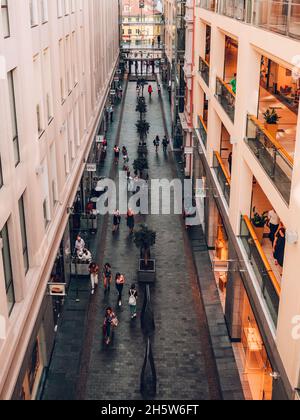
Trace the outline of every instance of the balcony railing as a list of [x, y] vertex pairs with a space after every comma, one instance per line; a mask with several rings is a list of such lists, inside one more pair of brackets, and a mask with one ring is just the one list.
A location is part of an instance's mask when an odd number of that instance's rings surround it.
[[207, 148], [207, 128], [205, 123], [202, 117], [200, 116], [198, 116], [198, 131], [202, 140], [204, 146]]
[[199, 0], [197, 5], [210, 11], [217, 12], [221, 14], [247, 23], [268, 30], [288, 36], [292, 38], [300, 39], [300, 27], [299, 23], [300, 19], [300, 3], [296, 0], [249, 0], [245, 2], [244, 0], [219, 0], [219, 2], [212, 0]]
[[214, 151], [214, 155], [213, 168], [215, 172], [225, 199], [228, 205], [229, 205], [230, 201], [231, 179], [230, 175], [225, 166], [219, 153]]
[[235, 116], [235, 106], [236, 96], [229, 84], [226, 84], [221, 78], [217, 77], [216, 82], [216, 95], [219, 102], [222, 106], [231, 120], [233, 122], [234, 122]]
[[258, 239], [252, 224], [250, 220], [247, 216], [243, 216], [241, 220], [241, 224], [240, 237], [251, 264], [253, 268], [264, 298], [268, 309], [275, 326], [277, 327], [280, 298], [281, 292], [281, 288], [274, 274]]
[[208, 87], [209, 85], [209, 80], [210, 80], [209, 76], [210, 70], [210, 66], [205, 60], [200, 57], [199, 58], [199, 71], [201, 75], [201, 76], [207, 85]]
[[291, 189], [294, 161], [292, 157], [287, 152], [283, 147], [254, 116], [249, 115], [248, 118], [246, 142], [276, 187], [287, 204], [290, 202]]

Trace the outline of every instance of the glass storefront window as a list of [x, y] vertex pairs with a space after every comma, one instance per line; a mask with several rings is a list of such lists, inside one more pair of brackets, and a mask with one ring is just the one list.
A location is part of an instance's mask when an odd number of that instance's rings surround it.
[[252, 395], [254, 400], [272, 400], [273, 382], [271, 375], [273, 370], [270, 362], [254, 315], [248, 298], [245, 291], [242, 319], [242, 341], [244, 373], [248, 380]]

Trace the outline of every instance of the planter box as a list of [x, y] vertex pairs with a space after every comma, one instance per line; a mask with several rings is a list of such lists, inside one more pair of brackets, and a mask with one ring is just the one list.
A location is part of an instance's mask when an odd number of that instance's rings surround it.
[[71, 267], [71, 274], [73, 275], [84, 276], [88, 276], [90, 275], [89, 271], [89, 267], [90, 263], [78, 263], [72, 262]]
[[262, 245], [264, 237], [264, 233], [265, 229], [264, 227], [258, 227], [254, 226], [254, 230], [256, 234], [258, 240], [261, 245]]
[[276, 124], [269, 124], [265, 123], [265, 127], [268, 131], [274, 138], [275, 139], [277, 138], [278, 126], [277, 122]]
[[138, 277], [138, 281], [141, 283], [147, 283], [145, 284], [155, 283], [156, 279], [156, 261], [152, 259], [151, 258], [148, 262], [148, 266], [146, 268], [144, 265], [144, 260], [140, 258], [139, 262]]

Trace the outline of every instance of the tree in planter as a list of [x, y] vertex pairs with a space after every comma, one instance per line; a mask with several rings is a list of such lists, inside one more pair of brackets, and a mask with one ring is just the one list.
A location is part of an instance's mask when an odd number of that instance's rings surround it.
[[141, 259], [143, 259], [145, 267], [148, 267], [149, 260], [151, 257], [151, 247], [155, 245], [156, 241], [156, 232], [150, 230], [146, 224], [142, 224], [139, 230], [134, 233], [134, 242], [136, 246], [140, 249], [141, 253]]
[[139, 120], [136, 125], [138, 133], [142, 141], [148, 134], [150, 129], [150, 125], [147, 121], [143, 120]]
[[143, 172], [148, 169], [148, 164], [147, 159], [143, 157], [140, 157], [133, 162], [133, 166], [134, 170], [140, 173], [140, 177], [144, 176], [143, 175]]
[[281, 118], [278, 114], [275, 109], [269, 109], [263, 114], [265, 121], [265, 126], [268, 131], [276, 138], [277, 133], [278, 129], [278, 123]]
[[263, 240], [264, 230], [264, 229], [268, 222], [268, 212], [263, 212], [265, 213], [260, 214], [257, 212], [255, 206], [253, 209], [253, 215], [251, 221], [258, 239], [261, 244]]
[[139, 112], [140, 114], [140, 119], [142, 122], [143, 118], [143, 114], [146, 114], [147, 112], [147, 106], [145, 102], [139, 102], [136, 107], [136, 112]]

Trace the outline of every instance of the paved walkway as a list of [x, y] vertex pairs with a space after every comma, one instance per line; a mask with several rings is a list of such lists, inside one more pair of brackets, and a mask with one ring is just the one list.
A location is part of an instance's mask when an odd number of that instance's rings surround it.
[[[152, 290], [152, 302], [156, 324], [156, 331], [153, 347], [158, 379], [158, 399], [220, 399], [219, 384], [207, 336], [203, 337], [197, 298], [195, 276], [191, 276], [187, 261], [181, 221], [180, 217], [172, 215], [156, 216], [147, 216], [147, 224], [157, 232], [157, 243], [155, 247], [155, 254], [157, 265], [157, 283]], [[84, 393], [83, 389], [80, 397], [88, 400], [133, 399], [140, 399], [140, 375], [145, 352], [145, 345], [139, 321], [130, 322], [127, 293], [131, 282], [135, 282], [139, 254], [132, 241], [128, 236], [128, 232], [124, 221], [119, 235], [113, 238], [110, 225], [108, 230], [103, 262], [108, 260], [112, 265], [114, 273], [120, 271], [125, 273], [128, 283], [125, 292], [125, 304], [121, 310], [117, 310], [120, 325], [116, 332], [113, 346], [109, 349], [104, 349], [102, 343], [101, 326], [105, 307], [109, 304], [116, 308], [117, 295], [114, 289], [109, 298], [104, 298], [103, 290], [97, 291], [95, 307], [90, 315], [90, 336], [87, 340], [91, 350], [85, 366], [86, 384]], [[147, 120], [152, 123], [149, 138], [149, 157], [150, 177], [172, 179], [172, 163], [168, 155], [164, 156], [162, 151], [156, 156], [152, 142], [156, 134], [164, 136], [164, 127], [158, 98], [156, 94], [148, 107]], [[134, 112], [136, 101], [135, 83], [130, 83], [126, 100], [124, 118], [121, 131], [120, 144], [125, 144], [128, 149], [131, 161], [136, 157], [137, 139], [135, 124], [138, 115]], [[142, 303], [144, 291], [140, 289], [139, 310]]]
[[[45, 399], [128, 400], [140, 400], [140, 376], [145, 353], [145, 344], [141, 329], [140, 319], [131, 322], [128, 305], [128, 289], [131, 283], [136, 281], [137, 266], [139, 253], [128, 234], [124, 219], [118, 235], [113, 236], [111, 232], [111, 217], [103, 217], [102, 237], [98, 237], [97, 259], [100, 265], [110, 261], [114, 274], [118, 271], [125, 273], [128, 281], [124, 293], [124, 304], [121, 310], [117, 309], [120, 325], [116, 331], [114, 340], [110, 348], [104, 348], [102, 341], [102, 326], [105, 308], [109, 305], [117, 307], [117, 293], [113, 287], [110, 296], [104, 297], [103, 288], [99, 288], [94, 297], [88, 298], [88, 281], [86, 287], [86, 300], [80, 319], [70, 318], [71, 324], [67, 325], [59, 336], [45, 394]], [[224, 386], [225, 377], [220, 381], [205, 310], [199, 290], [198, 277], [187, 236], [180, 216], [173, 215], [157, 216], [150, 215], [146, 217], [147, 224], [157, 232], [157, 243], [154, 250], [157, 266], [157, 282], [151, 292], [156, 328], [153, 344], [153, 350], [158, 379], [158, 392], [157, 399], [216, 400], [222, 398], [221, 382]], [[152, 124], [149, 139], [149, 156], [150, 178], [158, 178], [173, 179], [175, 171], [174, 161], [171, 154], [163, 155], [162, 151], [156, 156], [152, 142], [157, 133], [163, 138], [164, 126], [159, 100], [156, 91], [152, 101], [148, 106], [147, 120]], [[114, 132], [121, 145], [127, 145], [131, 162], [136, 158], [137, 136], [135, 125], [138, 116], [135, 111], [136, 97], [135, 83], [129, 83], [125, 106], [125, 111], [120, 133]], [[73, 344], [76, 339], [76, 361], [63, 365]], [[144, 294], [143, 288], [139, 288], [139, 297], [138, 308], [140, 313]], [[114, 176], [118, 176], [117, 171], [110, 171]]]
[[[78, 380], [78, 375], [81, 362], [82, 348], [83, 345], [82, 338], [85, 335], [87, 314], [90, 303], [90, 282], [88, 277], [81, 277], [77, 278], [73, 276], [70, 282], [67, 299], [66, 297], [62, 317], [59, 323], [57, 335], [51, 363], [48, 373], [47, 378], [42, 396], [43, 400], [72, 400], [76, 399], [76, 391]], [[118, 124], [121, 114], [122, 107], [118, 105], [115, 109], [115, 122], [109, 126], [107, 136], [109, 152], [106, 159], [99, 169], [99, 175], [108, 177], [113, 159], [113, 149], [118, 132]], [[88, 247], [95, 256], [99, 243], [99, 236], [103, 228], [104, 218], [98, 217], [98, 230], [97, 235], [93, 236], [89, 235], [84, 237]]]

